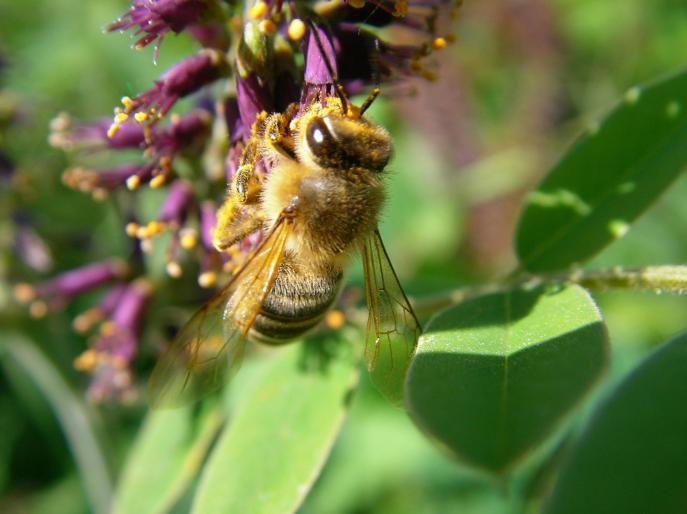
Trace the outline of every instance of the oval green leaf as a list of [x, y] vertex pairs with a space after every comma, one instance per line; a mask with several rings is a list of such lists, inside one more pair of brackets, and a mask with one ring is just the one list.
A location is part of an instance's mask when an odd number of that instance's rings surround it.
[[455, 456], [488, 471], [501, 472], [546, 438], [561, 419], [583, 396], [604, 370], [607, 359], [607, 335], [600, 313], [588, 293], [577, 285], [555, 290], [522, 290], [486, 295], [451, 307], [432, 319], [422, 337], [406, 383], [406, 398], [411, 417], [424, 432]]
[[220, 408], [216, 406], [216, 402], [212, 402], [213, 407], [207, 409], [199, 415], [195, 406], [163, 410], [152, 410], [148, 415], [129, 454], [115, 497], [114, 514], [162, 514], [168, 512], [182, 496], [199, 471], [209, 447], [222, 425], [223, 419]]
[[634, 514], [684, 514], [687, 509], [687, 334], [683, 334], [657, 350], [620, 384], [615, 391], [596, 411], [562, 469], [546, 510], [550, 514], [580, 513], [591, 514], [613, 513]]
[[291, 345], [280, 352], [265, 372], [257, 378], [254, 387], [246, 393], [238, 407], [235, 415], [220, 438], [204, 470], [192, 510], [193, 514], [239, 513], [264, 514], [282, 514], [294, 512], [302, 502], [323, 466], [342, 424], [358, 380], [358, 359], [354, 357], [350, 344], [338, 337]]
[[531, 271], [559, 270], [592, 257], [606, 246], [626, 233], [631, 223], [656, 200], [659, 196], [681, 173], [687, 163], [687, 71], [650, 85], [634, 87], [627, 92], [624, 99], [609, 115], [580, 138], [529, 196], [519, 221], [515, 241], [517, 254], [522, 267]]

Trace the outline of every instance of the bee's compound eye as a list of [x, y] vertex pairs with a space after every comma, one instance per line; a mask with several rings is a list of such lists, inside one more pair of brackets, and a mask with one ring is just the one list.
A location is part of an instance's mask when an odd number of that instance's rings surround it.
[[307, 142], [313, 152], [316, 153], [331, 142], [331, 135], [323, 119], [316, 119], [309, 125], [307, 133]]

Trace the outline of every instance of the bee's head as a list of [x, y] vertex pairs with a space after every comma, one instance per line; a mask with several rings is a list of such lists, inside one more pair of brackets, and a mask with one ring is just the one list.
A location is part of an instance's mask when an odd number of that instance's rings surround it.
[[392, 150], [391, 138], [386, 130], [369, 122], [361, 116], [353, 116], [335, 111], [331, 111], [310, 118], [304, 128], [304, 142], [307, 146], [314, 162], [321, 167], [331, 169], [341, 169], [360, 168], [378, 173], [383, 171], [391, 156]]

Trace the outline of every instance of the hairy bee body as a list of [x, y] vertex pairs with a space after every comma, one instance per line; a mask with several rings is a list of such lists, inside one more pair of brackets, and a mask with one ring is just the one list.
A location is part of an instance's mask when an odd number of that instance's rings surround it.
[[[398, 404], [402, 399], [403, 383], [421, 328], [396, 276], [376, 226], [384, 200], [383, 171], [391, 155], [391, 141], [387, 132], [361, 116], [376, 95], [375, 91], [360, 108], [346, 104], [345, 99], [326, 98], [300, 109], [296, 104], [283, 113], [259, 114], [225, 199], [218, 212], [213, 244], [222, 252], [254, 232], [260, 232], [263, 238], [230, 280], [181, 329], [151, 376], [149, 391], [153, 405], [169, 405], [195, 399], [220, 386], [240, 361], [246, 339], [271, 344], [287, 343], [316, 326], [334, 302], [341, 287], [344, 268], [353, 252], [360, 251], [365, 277], [365, 291], [369, 312], [364, 356], [373, 381], [387, 398]], [[266, 176], [260, 174], [262, 168], [270, 169]]]
[[271, 163], [271, 171], [252, 199], [248, 193], [242, 203], [239, 181], [247, 182], [249, 190], [252, 179], [246, 180], [239, 175], [228, 195], [220, 214], [216, 232], [217, 246], [221, 249], [238, 238], [236, 221], [250, 217], [242, 214], [242, 210], [250, 210], [251, 219], [262, 219], [259, 230], [268, 231], [285, 211], [289, 212], [292, 228], [277, 275], [249, 332], [250, 339], [266, 343], [278, 344], [292, 340], [316, 325], [335, 300], [341, 285], [344, 268], [351, 253], [376, 227], [384, 199], [383, 183], [381, 173], [391, 154], [390, 137], [386, 131], [361, 118], [353, 119], [341, 113], [339, 105], [326, 107], [317, 104], [293, 123], [288, 124], [287, 114], [274, 114], [259, 120], [255, 129], [259, 150], [255, 153]]

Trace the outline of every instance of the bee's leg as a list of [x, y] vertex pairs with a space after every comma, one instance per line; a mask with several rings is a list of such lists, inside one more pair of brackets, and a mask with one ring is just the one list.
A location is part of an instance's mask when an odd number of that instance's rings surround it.
[[264, 134], [265, 148], [279, 155], [295, 161], [296, 157], [293, 138], [289, 134], [289, 122], [296, 113], [298, 108], [298, 104], [291, 104], [284, 113], [276, 113], [269, 116], [265, 122], [264, 127]]
[[230, 193], [217, 213], [217, 221], [213, 233], [213, 244], [217, 250], [223, 251], [261, 228], [265, 220], [265, 217], [258, 203], [242, 203], [236, 196]]
[[244, 149], [241, 157], [238, 169], [234, 176], [233, 181], [232, 188], [238, 196], [240, 203], [248, 203], [253, 184], [259, 187], [255, 174], [255, 168], [260, 156], [260, 147], [267, 117], [267, 113], [263, 111], [256, 118], [251, 130], [251, 136]]

